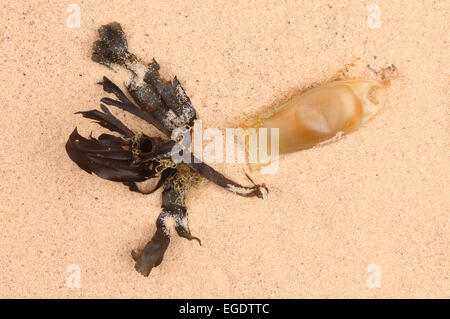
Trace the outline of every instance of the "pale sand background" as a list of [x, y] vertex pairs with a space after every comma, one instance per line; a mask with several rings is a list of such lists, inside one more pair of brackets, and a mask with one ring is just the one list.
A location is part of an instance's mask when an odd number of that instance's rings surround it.
[[[2, 114], [0, 118], [0, 228], [0, 297], [449, 297], [449, 143], [449, 30], [449, 1], [380, 1], [382, 28], [367, 29], [367, 6], [374, 1], [339, 1], [339, 5], [326, 1], [287, 1], [277, 5], [260, 1], [245, 5], [232, 1], [177, 2], [157, 1], [68, 1], [2, 1], [0, 27], [0, 94]], [[362, 129], [334, 144], [283, 157], [278, 175], [251, 174], [257, 182], [265, 182], [270, 189], [269, 201], [240, 198], [210, 183], [191, 195], [188, 201], [191, 231], [202, 239], [204, 247], [175, 236], [161, 265], [146, 279], [134, 271], [130, 250], [144, 245], [153, 234], [161, 203], [160, 192], [147, 197], [129, 192], [126, 187], [86, 174], [70, 161], [63, 147], [75, 125], [85, 134], [103, 131], [72, 113], [97, 107], [104, 93], [96, 83], [104, 74], [120, 84], [128, 78], [127, 73], [115, 73], [90, 61], [90, 49], [100, 25], [117, 19], [128, 35], [130, 50], [148, 62], [155, 56], [165, 76], [177, 75], [191, 98], [205, 127], [224, 127], [272, 102], [290, 88], [327, 80], [354, 57], [362, 58], [351, 74], [355, 76], [373, 76], [364, 65], [380, 68], [394, 62], [401, 75], [390, 88], [379, 93], [384, 110]], [[75, 2], [81, 7], [82, 23], [79, 29], [68, 28], [66, 7]], [[81, 267], [81, 289], [66, 288], [67, 266], [74, 263]], [[368, 264], [377, 264], [381, 270], [381, 289], [367, 288]], [[241, 182], [246, 182], [241, 166], [215, 165], [219, 170]], [[140, 120], [118, 113], [133, 127], [148, 128]]]

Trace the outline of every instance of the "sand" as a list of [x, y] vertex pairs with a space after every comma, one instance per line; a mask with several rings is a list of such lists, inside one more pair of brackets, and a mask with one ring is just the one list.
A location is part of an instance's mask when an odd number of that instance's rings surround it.
[[[303, 298], [307, 297], [348, 298], [450, 297], [449, 264], [449, 73], [449, 3], [444, 1], [379, 1], [381, 25], [368, 16], [368, 7], [374, 1], [286, 1], [282, 3], [219, 1], [76, 1], [82, 15], [79, 29], [67, 10], [74, 1], [1, 2], [0, 41], [0, 96], [2, 115], [0, 119], [0, 242], [0, 297], [73, 298], [109, 297], [118, 298]], [[147, 62], [155, 56], [165, 77], [177, 75], [197, 109], [204, 127], [226, 127], [270, 104], [294, 86], [300, 88], [326, 81], [348, 62], [361, 58], [347, 75], [355, 77], [374, 77], [367, 64], [376, 69], [395, 63], [400, 73], [390, 88], [379, 91], [378, 97], [384, 109], [362, 129], [331, 144], [282, 157], [277, 174], [250, 173], [255, 182], [266, 184], [270, 191], [268, 200], [240, 198], [210, 183], [191, 193], [187, 202], [192, 233], [202, 239], [203, 246], [174, 236], [163, 262], [147, 279], [134, 271], [130, 250], [143, 247], [153, 234], [161, 203], [160, 192], [147, 196], [131, 193], [125, 186], [92, 176], [80, 170], [67, 156], [63, 145], [76, 125], [82, 134], [98, 134], [104, 130], [72, 113], [98, 107], [103, 91], [96, 83], [105, 75], [120, 84], [128, 80], [127, 72], [114, 72], [90, 60], [90, 49], [99, 25], [118, 20], [128, 35], [130, 50]], [[241, 183], [247, 183], [242, 165], [217, 164], [213, 166]], [[145, 122], [116, 111], [133, 128], [149, 131]], [[369, 7], [371, 18], [377, 12]]]

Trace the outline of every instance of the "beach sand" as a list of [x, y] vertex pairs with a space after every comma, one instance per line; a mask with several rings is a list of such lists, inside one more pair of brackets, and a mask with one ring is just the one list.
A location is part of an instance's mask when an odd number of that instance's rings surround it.
[[[0, 102], [2, 113], [0, 120], [0, 297], [69, 298], [323, 298], [354, 298], [450, 297], [449, 266], [449, 34], [449, 3], [444, 1], [379, 1], [379, 17], [373, 1], [285, 1], [277, 5], [270, 1], [101, 1], [1, 1], [1, 2], [0, 41]], [[254, 182], [266, 184], [270, 191], [268, 200], [238, 197], [211, 183], [194, 190], [187, 199], [191, 232], [202, 239], [203, 247], [174, 235], [162, 264], [146, 278], [135, 271], [130, 251], [144, 246], [155, 230], [155, 221], [161, 209], [161, 192], [146, 196], [129, 192], [125, 186], [88, 175], [69, 159], [63, 146], [76, 125], [83, 135], [98, 134], [104, 130], [73, 112], [98, 108], [100, 98], [107, 96], [96, 83], [105, 75], [120, 85], [130, 77], [127, 72], [114, 72], [90, 60], [91, 46], [96, 39], [98, 26], [118, 20], [129, 38], [129, 50], [145, 61], [155, 58], [161, 66], [161, 74], [167, 78], [178, 76], [205, 127], [227, 127], [256, 112], [294, 87], [302, 88], [329, 80], [347, 63], [359, 58], [348, 77], [375, 77], [366, 64], [377, 70], [394, 63], [399, 72], [391, 87], [377, 92], [383, 107], [379, 114], [362, 128], [332, 144], [283, 156], [277, 174], [250, 173]], [[239, 182], [248, 183], [243, 171], [249, 171], [246, 165], [213, 164], [215, 168]], [[113, 109], [130, 127], [149, 132], [148, 124]], [[80, 10], [81, 25], [74, 24], [77, 6]]]

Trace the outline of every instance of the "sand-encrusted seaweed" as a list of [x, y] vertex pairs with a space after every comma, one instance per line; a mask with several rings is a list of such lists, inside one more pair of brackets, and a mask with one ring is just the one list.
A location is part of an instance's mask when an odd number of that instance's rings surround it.
[[[171, 82], [160, 78], [158, 64], [154, 59], [149, 66], [140, 62], [136, 56], [128, 51], [127, 39], [119, 23], [114, 22], [99, 28], [100, 39], [93, 44], [92, 60], [111, 68], [115, 65], [125, 67], [133, 74], [126, 87], [134, 101], [130, 100], [121, 89], [106, 77], [100, 82], [105, 92], [115, 94], [115, 99], [107, 97], [101, 99], [100, 110], [92, 110], [79, 112], [83, 117], [91, 119], [103, 127], [120, 135], [102, 134], [97, 138], [81, 136], [75, 127], [67, 142], [66, 150], [70, 158], [81, 168], [89, 173], [93, 173], [102, 178], [123, 183], [132, 191], [144, 194], [150, 194], [162, 187], [162, 211], [157, 220], [155, 234], [141, 252], [132, 251], [136, 270], [147, 277], [152, 268], [159, 265], [170, 242], [170, 231], [169, 222], [173, 224], [178, 235], [189, 240], [196, 240], [201, 244], [199, 239], [191, 235], [188, 225], [185, 198], [190, 188], [198, 182], [200, 178], [205, 178], [233, 193], [246, 197], [255, 196], [266, 199], [268, 191], [264, 185], [243, 186], [229, 179], [206, 164], [194, 158], [185, 145], [183, 150], [192, 161], [176, 164], [172, 159], [173, 147], [180, 141], [171, 139], [172, 133], [175, 129], [192, 126], [197, 116], [193, 105], [176, 77]], [[110, 112], [106, 105], [124, 110], [144, 120], [162, 132], [167, 138], [152, 137], [130, 129]], [[142, 191], [136, 183], [145, 181], [154, 178], [159, 179], [155, 187], [149, 191]]]

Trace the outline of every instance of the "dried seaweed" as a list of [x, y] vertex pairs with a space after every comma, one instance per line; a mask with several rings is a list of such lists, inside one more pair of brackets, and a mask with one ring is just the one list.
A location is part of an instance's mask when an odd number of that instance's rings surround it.
[[[256, 196], [260, 198], [266, 198], [268, 191], [264, 185], [243, 186], [229, 179], [208, 165], [194, 158], [193, 154], [187, 154], [191, 159], [190, 163], [174, 163], [171, 158], [172, 150], [177, 141], [170, 139], [173, 131], [178, 128], [191, 127], [197, 116], [193, 105], [176, 77], [171, 82], [160, 78], [158, 64], [154, 59], [149, 66], [141, 63], [135, 55], [129, 52], [127, 40], [120, 24], [114, 22], [99, 28], [100, 39], [93, 44], [92, 60], [111, 68], [115, 65], [125, 67], [133, 74], [126, 87], [133, 101], [129, 99], [123, 91], [106, 77], [100, 82], [105, 92], [114, 94], [115, 99], [107, 97], [101, 98], [100, 110], [92, 110], [79, 112], [83, 117], [91, 119], [103, 127], [120, 135], [102, 134], [97, 138], [81, 136], [75, 127], [67, 142], [66, 149], [69, 156], [79, 167], [87, 172], [109, 180], [123, 183], [132, 191], [144, 194], [151, 194], [162, 186], [162, 211], [157, 220], [155, 234], [141, 252], [132, 252], [136, 270], [147, 277], [152, 268], [159, 265], [170, 242], [170, 230], [169, 223], [173, 223], [175, 230], [179, 236], [191, 240], [196, 240], [201, 244], [199, 239], [191, 235], [188, 225], [185, 198], [189, 189], [203, 177], [233, 193], [246, 197]], [[139, 117], [162, 132], [167, 138], [150, 137], [141, 132], [134, 132], [112, 114], [106, 105], [118, 108]], [[154, 178], [159, 179], [154, 188], [147, 192], [140, 190], [136, 183], [145, 181]]]

